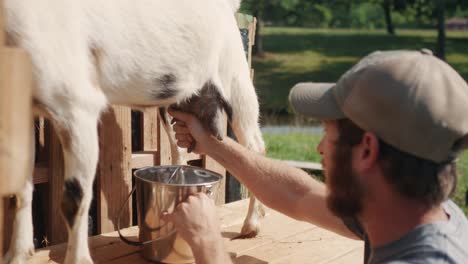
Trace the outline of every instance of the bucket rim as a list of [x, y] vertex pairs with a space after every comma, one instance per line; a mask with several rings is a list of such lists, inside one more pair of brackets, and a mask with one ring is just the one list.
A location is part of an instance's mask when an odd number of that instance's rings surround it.
[[[185, 165], [157, 165], [153, 166], [146, 166], [141, 168], [134, 171], [133, 176], [139, 180], [140, 180], [153, 184], [178, 187], [183, 186], [187, 187], [192, 186], [206, 186], [210, 185], [212, 186], [219, 183], [223, 178], [224, 177], [220, 174], [211, 170], [195, 166]], [[202, 170], [210, 173], [217, 178], [219, 178], [215, 181], [211, 181], [202, 183], [184, 184], [167, 183], [161, 182], [153, 181], [143, 178], [143, 176], [137, 174], [145, 170], [152, 168], [162, 168], [160, 169], [169, 168], [173, 168], [175, 167], [186, 168]]]

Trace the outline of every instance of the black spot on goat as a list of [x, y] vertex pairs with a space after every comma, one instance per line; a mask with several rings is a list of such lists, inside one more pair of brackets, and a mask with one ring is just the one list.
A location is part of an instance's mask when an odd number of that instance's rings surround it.
[[70, 228], [72, 228], [76, 217], [78, 213], [81, 202], [83, 198], [83, 190], [78, 180], [76, 179], [73, 179], [65, 181], [64, 191], [62, 200], [61, 205], [62, 212]]
[[156, 79], [155, 80], [155, 89], [153, 93], [155, 98], [155, 99], [160, 100], [168, 99], [176, 96], [178, 92], [176, 85], [175, 85], [177, 80], [176, 76], [173, 74], [166, 74]]

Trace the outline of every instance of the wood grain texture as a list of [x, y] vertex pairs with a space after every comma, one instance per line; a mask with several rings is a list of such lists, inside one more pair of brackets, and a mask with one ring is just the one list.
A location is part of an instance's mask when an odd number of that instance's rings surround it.
[[170, 144], [169, 137], [166, 131], [165, 131], [163, 122], [158, 118], [158, 123], [157, 121], [158, 129], [157, 137], [158, 147], [159, 157], [159, 161], [158, 165], [172, 165], [171, 149]]
[[142, 113], [142, 128], [139, 130], [142, 134], [141, 138], [143, 139], [143, 151], [153, 151], [157, 150], [158, 144], [158, 107], [151, 107], [145, 109]]
[[64, 181], [64, 159], [61, 144], [58, 136], [52, 126], [48, 126], [45, 134], [47, 143], [49, 141], [49, 169], [48, 202], [49, 207], [48, 210], [47, 228], [46, 233], [48, 240], [53, 244], [61, 243], [66, 241], [68, 236], [66, 226], [62, 216], [61, 206], [60, 205], [62, 200]]
[[[4, 19], [5, 19], [4, 9], [4, 5], [3, 1], [0, 1], [0, 47], [2, 47], [4, 46], [6, 42], [5, 41], [5, 31], [4, 26], [5, 28], [5, 23]], [[2, 263], [1, 260], [0, 263]]]
[[[100, 156], [98, 168], [97, 187], [97, 213], [98, 233], [104, 233], [116, 230], [117, 226], [117, 217], [120, 209], [132, 188], [131, 167], [131, 108], [122, 106], [112, 106], [109, 111], [103, 114], [99, 128], [99, 138]], [[130, 197], [128, 204], [124, 205], [125, 208], [121, 220], [122, 227], [128, 227], [131, 223], [132, 202]]]
[[[269, 263], [363, 263], [363, 242], [348, 239], [305, 222], [300, 222], [267, 208], [266, 215], [261, 221], [262, 231], [258, 237], [250, 239], [229, 240], [237, 235], [242, 225], [245, 212], [248, 207], [248, 199], [220, 206], [216, 209], [221, 222], [221, 228], [225, 246], [232, 258], [234, 263], [254, 263], [258, 264]], [[138, 248], [127, 245], [118, 238], [117, 231], [90, 238], [91, 255], [96, 263], [150, 263], [143, 259], [139, 253]], [[45, 263], [62, 263], [66, 247], [64, 244], [39, 250], [28, 263], [40, 264]], [[134, 239], [138, 237], [138, 227], [131, 227], [123, 230], [124, 235]]]
[[4, 219], [4, 206], [3, 197], [0, 197], [0, 258], [0, 263], [3, 263], [2, 258], [4, 254], [3, 255], [3, 250], [1, 250], [2, 249], [3, 249], [4, 230], [3, 217]]
[[131, 168], [133, 169], [137, 169], [148, 166], [154, 166], [158, 164], [158, 160], [159, 154], [157, 151], [141, 151], [137, 152], [133, 152], [131, 158]]
[[[216, 193], [215, 202], [218, 206], [225, 203], [226, 191], [226, 169], [212, 158], [206, 155], [203, 155], [202, 160], [203, 168], [219, 173], [222, 177], [222, 179], [219, 183], [217, 189], [218, 187], [218, 191]], [[224, 125], [222, 133], [225, 138], [227, 135], [227, 117], [225, 113], [223, 123]]]

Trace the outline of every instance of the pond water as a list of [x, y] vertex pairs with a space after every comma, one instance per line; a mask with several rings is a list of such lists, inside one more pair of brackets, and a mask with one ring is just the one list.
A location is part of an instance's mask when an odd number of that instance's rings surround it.
[[320, 121], [308, 118], [303, 117], [299, 115], [270, 113], [262, 113], [261, 118], [261, 129], [262, 133], [277, 134], [302, 133], [323, 134], [323, 129], [322, 125]]
[[277, 134], [299, 133], [324, 134], [323, 133], [323, 127], [319, 125], [311, 126], [305, 126], [283, 125], [263, 125], [261, 128], [262, 133]]

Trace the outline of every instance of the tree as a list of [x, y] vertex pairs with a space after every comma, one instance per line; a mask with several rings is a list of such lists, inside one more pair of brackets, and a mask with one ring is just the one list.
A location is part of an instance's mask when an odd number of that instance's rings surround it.
[[383, 0], [382, 5], [383, 9], [384, 9], [387, 32], [392, 35], [396, 35], [395, 34], [394, 26], [392, 20], [391, 11], [392, 5], [391, 0]]
[[436, 54], [440, 59], [445, 60], [445, 45], [446, 41], [445, 24], [445, 10], [446, 6], [445, 0], [437, 0], [437, 12], [436, 10], [437, 18], [437, 26], [438, 34], [436, 50]]

